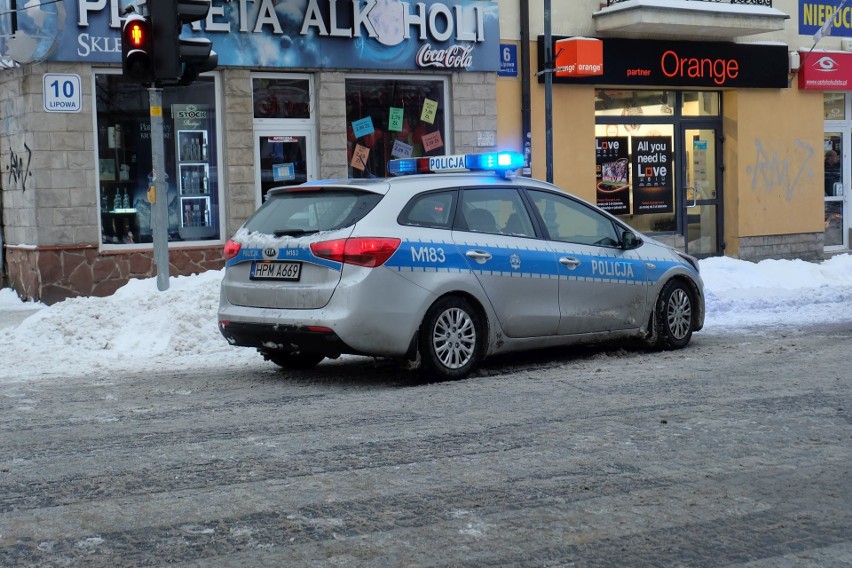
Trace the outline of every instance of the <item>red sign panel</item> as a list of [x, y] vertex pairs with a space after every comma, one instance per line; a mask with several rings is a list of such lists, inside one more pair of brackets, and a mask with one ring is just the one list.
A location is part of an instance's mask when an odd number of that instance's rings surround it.
[[588, 38], [569, 38], [556, 41], [555, 48], [556, 77], [575, 77], [598, 76], [603, 74], [603, 43], [600, 39]]
[[800, 68], [798, 74], [800, 89], [811, 90], [852, 90], [852, 53], [832, 52], [800, 52]]

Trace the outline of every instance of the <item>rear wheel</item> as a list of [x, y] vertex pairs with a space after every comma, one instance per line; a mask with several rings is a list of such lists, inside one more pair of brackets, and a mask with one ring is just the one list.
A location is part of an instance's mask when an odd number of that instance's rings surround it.
[[451, 296], [441, 299], [431, 307], [424, 318], [419, 337], [419, 346], [422, 364], [421, 371], [426, 378], [435, 378], [445, 380], [451, 380], [463, 378], [473, 370], [481, 358], [483, 349], [484, 333], [480, 316], [468, 301], [460, 297]]
[[296, 352], [276, 351], [272, 352], [264, 353], [265, 358], [271, 361], [282, 368], [300, 370], [304, 370], [313, 368], [321, 362], [325, 357], [321, 353], [303, 352]]
[[676, 349], [684, 347], [689, 343], [693, 330], [693, 319], [695, 308], [695, 303], [692, 292], [687, 284], [679, 280], [672, 280], [665, 285], [659, 297], [655, 308], [656, 336], [655, 348], [664, 349]]

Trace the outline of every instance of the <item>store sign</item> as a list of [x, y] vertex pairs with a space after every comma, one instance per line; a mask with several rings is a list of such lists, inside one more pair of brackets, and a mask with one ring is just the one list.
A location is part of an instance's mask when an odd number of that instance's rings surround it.
[[[496, 71], [500, 70], [498, 2], [482, 0], [424, 0], [417, 2], [397, 0], [304, 0], [293, 2], [212, 0], [208, 18], [191, 26], [195, 36], [211, 39], [220, 66], [397, 70], [433, 69], [455, 71]], [[50, 32], [59, 37], [57, 47], [47, 59], [51, 61], [96, 62], [119, 63], [121, 58], [120, 13], [125, 4], [121, 0], [72, 0], [67, 3], [67, 16], [63, 26]], [[0, 20], [0, 54], [4, 48], [3, 24]]]
[[560, 77], [575, 77], [598, 76], [603, 74], [603, 41], [592, 38], [570, 38], [557, 41], [555, 49], [555, 76]]
[[852, 37], [852, 6], [847, 4], [837, 10], [841, 0], [799, 0], [799, 35], [814, 36], [831, 20], [829, 27], [825, 30], [824, 35], [843, 37]]
[[799, 88], [807, 90], [849, 90], [852, 86], [852, 53], [834, 52], [800, 52], [800, 68], [798, 74]]
[[[553, 83], [604, 84], [632, 86], [648, 86], [704, 88], [788, 88], [788, 54], [786, 45], [744, 44], [721, 42], [690, 42], [651, 40], [603, 39], [603, 70], [601, 76], [583, 77], [553, 77]], [[543, 36], [539, 36], [539, 71], [544, 71]], [[539, 74], [539, 81], [544, 82], [544, 74]], [[554, 50], [557, 41], [565, 38], [555, 37]]]

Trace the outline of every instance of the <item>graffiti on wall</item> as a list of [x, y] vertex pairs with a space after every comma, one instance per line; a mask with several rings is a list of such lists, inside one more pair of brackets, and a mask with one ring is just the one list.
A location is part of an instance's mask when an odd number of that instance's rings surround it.
[[17, 154], [10, 148], [10, 162], [8, 167], [9, 173], [9, 185], [14, 184], [15, 187], [20, 186], [22, 191], [26, 191], [27, 178], [33, 174], [29, 171], [32, 155], [31, 150], [25, 142], [24, 147], [26, 154], [26, 161], [24, 164], [24, 157]]
[[746, 172], [752, 175], [751, 190], [762, 190], [768, 193], [777, 192], [784, 192], [787, 202], [791, 201], [794, 195], [800, 188], [804, 176], [813, 177], [814, 173], [812, 166], [815, 149], [808, 143], [798, 139], [794, 141], [799, 150], [794, 156], [780, 158], [778, 151], [765, 148], [763, 142], [759, 139], [755, 139], [755, 163], [746, 167]]

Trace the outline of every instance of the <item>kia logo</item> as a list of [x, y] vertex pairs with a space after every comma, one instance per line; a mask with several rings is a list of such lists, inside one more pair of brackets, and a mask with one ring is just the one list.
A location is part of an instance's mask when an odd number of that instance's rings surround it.
[[268, 248], [264, 248], [264, 256], [269, 257], [276, 257], [278, 252], [276, 248], [270, 248], [272, 247]]

